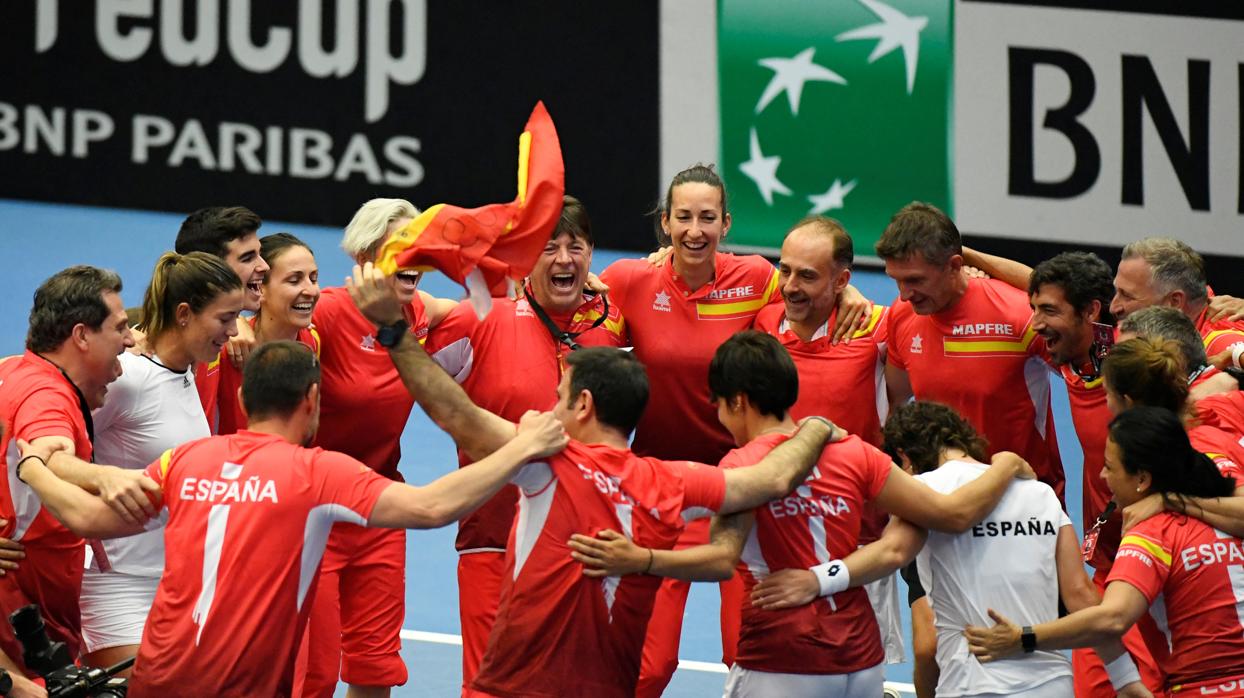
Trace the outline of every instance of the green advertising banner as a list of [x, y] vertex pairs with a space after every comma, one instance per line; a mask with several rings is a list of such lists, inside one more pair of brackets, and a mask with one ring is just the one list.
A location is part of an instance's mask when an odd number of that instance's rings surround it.
[[721, 128], [721, 171], [728, 184], [734, 223], [727, 241], [737, 250], [778, 249], [787, 228], [807, 214], [824, 214], [841, 220], [854, 239], [857, 256], [872, 255], [873, 245], [895, 211], [912, 200], [928, 201], [951, 213], [951, 3], [947, 0], [719, 0], [719, 69]]

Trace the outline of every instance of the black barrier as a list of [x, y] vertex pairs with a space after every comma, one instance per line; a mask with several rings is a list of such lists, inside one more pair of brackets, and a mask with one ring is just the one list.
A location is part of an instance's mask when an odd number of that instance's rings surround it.
[[515, 139], [536, 100], [543, 98], [558, 128], [566, 163], [566, 187], [588, 205], [599, 246], [644, 248], [652, 238], [642, 213], [651, 207], [658, 184], [658, 23], [656, 3], [547, 1], [537, 3], [401, 0], [313, 0], [278, 2], [251, 0], [147, 0], [139, 2], [23, 0], [0, 5], [0, 197], [184, 212], [209, 204], [248, 205], [265, 218], [341, 226], [368, 197], [401, 196], [421, 207], [442, 202], [471, 206], [513, 199]]

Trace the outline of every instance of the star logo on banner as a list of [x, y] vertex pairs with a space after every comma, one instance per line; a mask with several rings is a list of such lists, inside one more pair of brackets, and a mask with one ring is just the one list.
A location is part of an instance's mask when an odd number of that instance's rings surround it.
[[776, 177], [776, 171], [780, 164], [781, 160], [780, 156], [764, 156], [761, 150], [756, 129], [752, 128], [750, 134], [750, 158], [739, 165], [739, 169], [756, 184], [762, 197], [768, 206], [773, 206], [773, 192], [790, 195], [792, 191]]
[[806, 197], [813, 205], [808, 215], [819, 215], [831, 210], [844, 208], [844, 199], [856, 185], [857, 180], [852, 180], [843, 186], [841, 179], [835, 179], [829, 190], [823, 194]]
[[781, 93], [786, 92], [792, 115], [798, 115], [800, 99], [805, 84], [809, 81], [830, 82], [844, 85], [848, 82], [840, 75], [812, 61], [815, 51], [815, 47], [809, 47], [791, 59], [774, 57], [759, 59], [758, 64], [775, 72], [757, 103], [754, 113], [759, 113]]
[[928, 25], [928, 17], [909, 17], [878, 0], [858, 0], [883, 21], [838, 34], [835, 38], [837, 42], [866, 39], [879, 39], [868, 59], [870, 64], [898, 48], [902, 49], [906, 66], [907, 92], [911, 94], [914, 87], [917, 69], [920, 32]]

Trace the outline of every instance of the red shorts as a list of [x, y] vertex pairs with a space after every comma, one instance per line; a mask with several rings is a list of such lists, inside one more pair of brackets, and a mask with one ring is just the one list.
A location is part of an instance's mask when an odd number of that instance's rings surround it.
[[[1112, 698], [1116, 695], [1102, 661], [1093, 649], [1081, 648], [1072, 651], [1073, 684], [1076, 698]], [[1165, 676], [1158, 667], [1143, 638], [1141, 625], [1146, 622], [1152, 623], [1151, 617], [1146, 614], [1125, 633], [1122, 639], [1125, 648], [1139, 670], [1142, 682], [1157, 698], [1161, 698], [1166, 695], [1163, 688]], [[1093, 580], [1099, 591], [1104, 593], [1104, 585], [1108, 572], [1099, 570], [1093, 575]]]
[[404, 618], [406, 530], [366, 528], [351, 524], [340, 523], [335, 525], [329, 538], [296, 672], [295, 695], [329, 698], [334, 695], [339, 669], [341, 681], [357, 686], [398, 686], [407, 682], [407, 670], [400, 656], [400, 632]]
[[463, 645], [462, 670], [464, 695], [468, 694], [467, 687], [478, 672], [497, 613], [505, 567], [505, 553], [496, 551], [480, 551], [460, 555], [458, 565], [459, 608]]
[[[677, 668], [680, 639], [685, 606], [689, 590], [689, 582], [666, 578], [662, 582], [655, 599], [644, 642], [640, 675], [636, 691], [636, 698], [657, 698], [661, 696]], [[682, 549], [708, 543], [709, 539], [709, 518], [703, 518], [688, 524], [678, 539], [674, 549]]]
[[36, 543], [26, 546], [24, 559], [20, 560], [20, 569], [0, 577], [0, 649], [20, 667], [25, 668], [22, 661], [22, 649], [8, 620], [9, 614], [28, 604], [38, 604], [50, 641], [64, 641], [72, 657], [77, 658], [81, 648], [81, 624], [79, 602], [84, 565], [85, 546], [79, 542], [71, 547], [46, 547]]

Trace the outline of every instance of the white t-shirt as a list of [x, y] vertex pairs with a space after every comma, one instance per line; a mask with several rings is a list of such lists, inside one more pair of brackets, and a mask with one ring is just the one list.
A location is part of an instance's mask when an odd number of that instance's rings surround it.
[[[949, 697], [982, 694], [1010, 694], [1071, 673], [1070, 662], [1062, 653], [1042, 650], [983, 665], [969, 652], [963, 630], [966, 625], [993, 626], [987, 611], [992, 608], [1021, 627], [1058, 619], [1059, 591], [1056, 560], [1056, 537], [1063, 526], [1072, 526], [1051, 487], [1035, 480], [1015, 480], [993, 511], [980, 523], [960, 535], [930, 531], [927, 543], [917, 557], [919, 576], [934, 611], [938, 642], [936, 656], [940, 671], [936, 695]], [[980, 476], [989, 466], [954, 460], [917, 478], [938, 492], [948, 493]]]
[[[127, 353], [120, 354], [123, 375], [110, 386], [103, 406], [93, 412], [95, 434], [94, 458], [97, 463], [142, 470], [160, 457], [164, 451], [189, 441], [210, 436], [210, 430], [194, 382], [193, 370], [174, 372], [148, 357]], [[86, 568], [97, 571], [109, 569], [131, 575], [161, 577], [164, 567], [163, 528], [153, 521], [146, 532], [125, 538], [88, 542]], [[167, 520], [167, 508], [159, 514], [159, 524]]]

